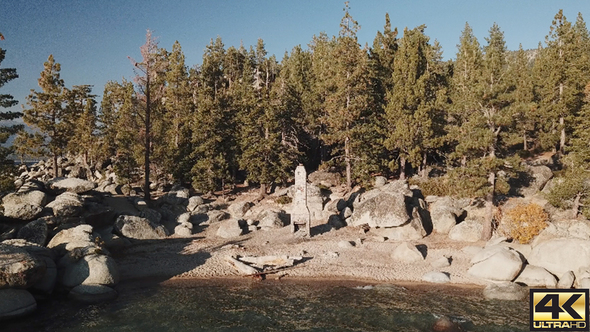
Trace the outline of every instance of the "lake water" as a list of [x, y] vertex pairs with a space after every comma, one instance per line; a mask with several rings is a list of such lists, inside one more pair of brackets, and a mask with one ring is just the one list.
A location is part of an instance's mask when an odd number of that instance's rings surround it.
[[0, 331], [189, 331], [412, 331], [430, 331], [440, 315], [447, 315], [467, 331], [528, 331], [528, 301], [489, 301], [483, 299], [480, 288], [422, 285], [365, 285], [355, 282], [296, 281], [284, 280], [246, 281], [242, 280], [222, 281], [197, 281], [168, 282], [164, 284], [126, 283], [118, 287], [120, 296], [114, 302], [92, 305], [82, 305], [63, 300], [55, 300], [40, 303], [37, 313], [23, 319], [0, 323]]

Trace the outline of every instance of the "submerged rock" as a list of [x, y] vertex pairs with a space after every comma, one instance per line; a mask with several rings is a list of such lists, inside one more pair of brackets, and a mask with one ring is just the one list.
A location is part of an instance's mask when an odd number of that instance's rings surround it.
[[119, 281], [119, 272], [116, 263], [111, 257], [104, 255], [88, 255], [71, 264], [67, 264], [63, 269], [60, 269], [60, 283], [67, 287], [74, 287], [83, 284], [99, 284], [109, 286], [116, 285]]
[[111, 301], [117, 298], [118, 294], [115, 290], [107, 286], [102, 285], [98, 284], [83, 284], [72, 288], [68, 295], [69, 298], [73, 300], [85, 303], [99, 303], [104, 302]]
[[5, 320], [24, 316], [33, 312], [36, 310], [37, 306], [35, 299], [28, 291], [19, 289], [0, 289], [0, 320]]
[[528, 287], [522, 286], [515, 283], [509, 282], [505, 282], [507, 283], [491, 284], [485, 287], [483, 294], [486, 299], [509, 300], [522, 300], [526, 298], [529, 294]]

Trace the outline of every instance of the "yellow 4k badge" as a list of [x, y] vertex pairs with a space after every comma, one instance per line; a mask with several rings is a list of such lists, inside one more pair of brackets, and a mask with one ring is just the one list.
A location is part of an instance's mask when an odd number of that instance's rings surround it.
[[589, 289], [572, 290], [560, 289], [530, 289], [530, 331], [589, 331]]

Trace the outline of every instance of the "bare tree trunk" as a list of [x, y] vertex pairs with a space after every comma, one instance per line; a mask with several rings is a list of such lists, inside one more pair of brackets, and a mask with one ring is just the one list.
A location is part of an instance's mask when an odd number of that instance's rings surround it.
[[404, 157], [400, 157], [400, 180], [404, 180], [406, 177], [405, 169], [406, 163], [406, 158]]
[[426, 151], [423, 155], [421, 174], [421, 176], [424, 178], [428, 176], [426, 168], [427, 166], [427, 154]]
[[351, 170], [350, 149], [349, 143], [349, 139], [347, 136], [345, 139], [345, 154], [346, 172], [347, 188], [350, 190], [352, 187]]
[[259, 192], [259, 196], [261, 199], [265, 197], [266, 197], [267, 191], [267, 185], [265, 183], [261, 183], [260, 186]]
[[492, 235], [493, 229], [494, 200], [495, 184], [495, 180], [496, 176], [495, 172], [490, 172], [488, 176], [488, 181], [491, 186], [490, 192], [486, 196], [486, 219], [482, 230], [481, 239], [486, 241], [490, 239]]
[[563, 116], [559, 118], [560, 128], [561, 126], [560, 140], [559, 151], [562, 156], [565, 152], [566, 133], [565, 130], [564, 118]]
[[572, 218], [577, 219], [579, 215], [579, 210], [581, 203], [580, 205], [581, 194], [579, 193], [577, 193], [573, 203], [572, 212]]
[[523, 150], [526, 151], [528, 150], [527, 141], [527, 139], [526, 130], [523, 134]]
[[144, 159], [145, 157], [144, 172], [145, 179], [144, 186], [144, 198], [146, 202], [150, 203], [150, 142], [150, 127], [151, 123], [150, 117], [151, 113], [150, 84], [150, 79], [149, 75], [152, 74], [148, 72], [146, 82], [146, 102], [145, 125], [145, 150]]
[[59, 177], [59, 168], [57, 158], [58, 160], [58, 158], [57, 154], [54, 154], [53, 157], [54, 175], [55, 178]]

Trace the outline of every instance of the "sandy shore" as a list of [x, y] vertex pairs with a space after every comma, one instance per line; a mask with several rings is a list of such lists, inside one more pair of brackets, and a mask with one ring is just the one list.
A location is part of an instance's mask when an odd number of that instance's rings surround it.
[[[370, 283], [399, 282], [422, 283], [422, 276], [429, 271], [442, 271], [450, 274], [451, 284], [470, 285], [483, 285], [481, 281], [468, 275], [469, 261], [472, 257], [460, 250], [466, 246], [483, 246], [484, 243], [466, 243], [449, 241], [447, 236], [432, 234], [421, 240], [411, 242], [416, 245], [426, 245], [427, 253], [424, 261], [411, 264], [402, 263], [391, 259], [391, 253], [400, 242], [388, 241], [382, 242], [370, 232], [362, 234], [358, 228], [347, 227], [322, 233], [321, 223], [312, 223], [312, 238], [302, 238], [292, 234], [289, 227], [265, 231], [257, 231], [229, 240], [214, 236], [220, 224], [215, 224], [199, 227], [191, 238], [170, 238], [162, 240], [135, 241], [132, 245], [112, 253], [117, 261], [124, 281], [132, 279], [149, 279], [161, 281], [171, 280], [225, 278], [251, 278], [242, 276], [225, 261], [228, 255], [249, 256], [284, 255], [305, 257], [302, 262], [279, 273], [267, 275], [268, 279], [283, 279], [353, 280]], [[452, 257], [451, 265], [444, 268], [435, 268], [430, 264], [443, 256]], [[354, 246], [343, 248], [338, 244], [343, 241], [350, 241]]]

